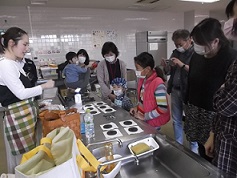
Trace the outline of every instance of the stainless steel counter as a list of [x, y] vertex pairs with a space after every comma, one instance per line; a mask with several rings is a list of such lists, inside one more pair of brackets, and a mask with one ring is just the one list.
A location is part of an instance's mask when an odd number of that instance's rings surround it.
[[[102, 124], [113, 122], [117, 125], [123, 136], [118, 138], [123, 142], [123, 147], [121, 148], [118, 143], [114, 142], [114, 154], [119, 154], [123, 156], [127, 156], [131, 154], [127, 146], [129, 143], [148, 137], [153, 137], [159, 145], [159, 149], [152, 154], [147, 155], [139, 158], [139, 165], [134, 164], [134, 159], [127, 160], [122, 162], [122, 167], [119, 174], [115, 178], [136, 178], [152, 177], [171, 178], [175, 177], [180, 178], [199, 178], [206, 177], [210, 178], [225, 177], [225, 175], [218, 171], [218, 169], [208, 162], [189, 150], [185, 148], [171, 139], [160, 133], [155, 129], [144, 122], [133, 118], [128, 112], [118, 107], [112, 106], [117, 111], [110, 114], [116, 117], [114, 120], [107, 120], [105, 116], [107, 115], [102, 113], [94, 116], [95, 130], [95, 138], [89, 142], [92, 143], [106, 140], [101, 127], [99, 126]], [[121, 121], [127, 120], [132, 119], [145, 131], [138, 134], [132, 135], [128, 135], [125, 131], [123, 127], [118, 123]], [[104, 157], [103, 145], [96, 145], [89, 148], [97, 158]]]

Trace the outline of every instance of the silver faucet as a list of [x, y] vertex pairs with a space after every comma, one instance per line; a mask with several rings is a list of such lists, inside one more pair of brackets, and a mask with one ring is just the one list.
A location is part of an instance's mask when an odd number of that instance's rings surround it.
[[132, 155], [131, 153], [131, 155], [124, 157], [118, 158], [110, 161], [106, 161], [100, 164], [97, 168], [97, 177], [100, 178], [101, 178], [101, 170], [100, 172], [101, 167], [109, 164], [116, 163], [120, 161], [121, 161], [129, 159], [134, 158], [137, 165], [139, 165], [139, 160], [137, 156], [136, 155]]
[[123, 143], [122, 142], [119, 138], [114, 138], [116, 139], [107, 140], [99, 142], [91, 143], [88, 144], [87, 147], [89, 150], [89, 147], [96, 145], [99, 145], [111, 142], [118, 142], [119, 146], [119, 147], [123, 147]]

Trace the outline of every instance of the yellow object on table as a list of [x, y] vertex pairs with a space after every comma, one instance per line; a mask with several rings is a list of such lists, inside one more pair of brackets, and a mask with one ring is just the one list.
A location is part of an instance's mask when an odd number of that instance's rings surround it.
[[145, 152], [150, 150], [150, 147], [145, 143], [139, 143], [131, 147], [131, 149], [135, 155], [138, 155]]

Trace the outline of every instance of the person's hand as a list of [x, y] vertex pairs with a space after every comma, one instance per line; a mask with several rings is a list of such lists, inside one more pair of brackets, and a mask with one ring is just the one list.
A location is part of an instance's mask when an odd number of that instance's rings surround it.
[[136, 112], [134, 115], [134, 117], [140, 120], [145, 120], [144, 114], [143, 114], [140, 112]]
[[204, 145], [205, 149], [205, 152], [207, 156], [212, 157], [214, 156], [214, 133], [212, 132], [210, 132], [210, 135], [207, 141]]
[[109, 96], [108, 96], [111, 101], [114, 102], [114, 101], [116, 97], [114, 94], [109, 94]]
[[44, 89], [53, 88], [55, 84], [56, 83], [52, 80], [48, 80], [47, 82], [41, 85], [42, 89]]
[[167, 65], [165, 57], [164, 59], [163, 57], [160, 63], [161, 66], [166, 67]]
[[137, 107], [132, 108], [130, 109], [130, 113], [133, 117], [135, 114], [136, 112], [137, 114]]
[[81, 67], [85, 67], [87, 66], [83, 63], [79, 63], [79, 66]]
[[182, 62], [177, 58], [174, 57], [172, 58], [171, 59], [174, 64], [175, 65], [179, 65], [177, 66], [181, 67], [185, 64]]

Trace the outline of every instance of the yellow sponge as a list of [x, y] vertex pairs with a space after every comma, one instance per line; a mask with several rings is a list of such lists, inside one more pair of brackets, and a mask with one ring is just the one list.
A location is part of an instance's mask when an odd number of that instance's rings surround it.
[[150, 147], [145, 143], [139, 143], [131, 147], [131, 149], [134, 153], [136, 155], [143, 153], [150, 150]]

